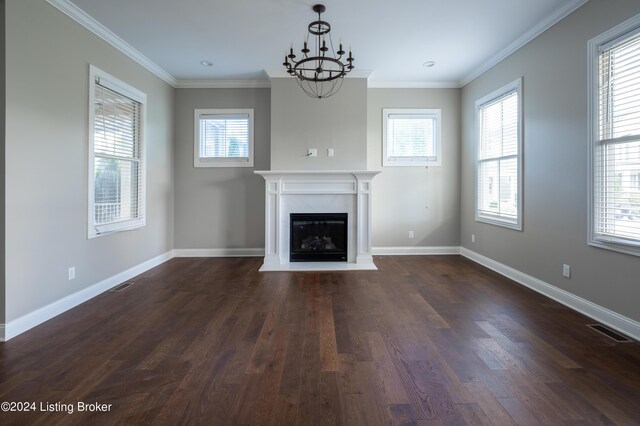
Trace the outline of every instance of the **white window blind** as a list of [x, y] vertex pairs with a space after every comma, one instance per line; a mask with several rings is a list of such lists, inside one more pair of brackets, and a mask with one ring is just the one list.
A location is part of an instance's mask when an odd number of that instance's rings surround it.
[[477, 148], [477, 196], [476, 219], [521, 230], [521, 143], [520, 120], [520, 82], [519, 80], [477, 102], [477, 119], [478, 123]]
[[195, 167], [210, 166], [253, 166], [252, 154], [253, 146], [253, 110], [196, 110], [196, 138], [194, 147], [195, 151], [195, 159], [194, 163]]
[[592, 223], [592, 240], [640, 248], [640, 191], [638, 183], [638, 177], [640, 173], [640, 30], [635, 30], [598, 47], [597, 58], [597, 108], [595, 120], [597, 124], [597, 132], [592, 159], [593, 190]]
[[89, 236], [92, 237], [111, 232], [144, 226], [144, 205], [143, 122], [144, 94], [128, 93], [127, 86], [92, 66], [92, 101], [90, 137], [90, 175]]
[[410, 166], [433, 165], [439, 165], [440, 137], [440, 110], [419, 110], [403, 109], [397, 110], [383, 109], [384, 130], [384, 152], [383, 165], [388, 166], [399, 166], [406, 165]]

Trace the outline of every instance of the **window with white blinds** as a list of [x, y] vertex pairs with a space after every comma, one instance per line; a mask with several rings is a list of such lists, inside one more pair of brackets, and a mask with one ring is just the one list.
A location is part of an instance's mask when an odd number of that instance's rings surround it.
[[441, 111], [437, 109], [383, 109], [383, 166], [439, 166], [441, 162], [440, 155], [440, 147]]
[[144, 150], [144, 124], [146, 95], [91, 65], [90, 72], [89, 180], [88, 236], [90, 238], [118, 231], [141, 227], [145, 225]]
[[592, 105], [591, 118], [591, 206], [590, 243], [616, 250], [640, 255], [640, 50], [640, 22], [635, 22], [635, 28], [620, 28], [614, 38], [609, 32], [602, 36], [603, 40], [594, 39], [590, 43]]
[[194, 167], [253, 167], [253, 109], [231, 110], [209, 109], [196, 109], [195, 114]]
[[476, 189], [476, 220], [521, 230], [522, 226], [522, 161], [521, 102], [521, 80], [519, 79], [476, 102], [477, 139]]

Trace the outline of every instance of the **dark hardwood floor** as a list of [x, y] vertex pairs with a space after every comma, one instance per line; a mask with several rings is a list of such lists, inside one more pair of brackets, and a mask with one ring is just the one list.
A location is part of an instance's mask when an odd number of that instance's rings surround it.
[[[121, 292], [106, 293], [0, 346], [0, 401], [38, 403], [36, 412], [0, 412], [1, 424], [194, 424], [219, 425], [265, 424], [420, 425], [461, 424], [640, 424], [640, 343], [617, 343], [585, 326], [591, 320], [459, 256], [376, 257], [379, 272], [283, 273], [258, 273], [260, 258], [176, 258], [135, 278], [132, 286]], [[108, 412], [77, 412], [77, 402], [111, 404]], [[40, 404], [71, 404], [75, 412], [39, 412]]]

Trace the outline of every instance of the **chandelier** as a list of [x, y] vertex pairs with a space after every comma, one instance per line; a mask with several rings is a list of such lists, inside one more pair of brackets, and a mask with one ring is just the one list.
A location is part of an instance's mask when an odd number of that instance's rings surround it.
[[[325, 5], [318, 4], [313, 6], [312, 10], [318, 14], [318, 20], [311, 22], [308, 26], [308, 33], [301, 51], [302, 57], [296, 61], [296, 56], [293, 52], [293, 45], [291, 46], [289, 54], [285, 56], [284, 65], [290, 75], [295, 77], [296, 81], [307, 95], [316, 98], [324, 98], [329, 97], [337, 93], [342, 85], [345, 75], [354, 68], [353, 63], [354, 59], [350, 50], [348, 58], [343, 59], [345, 52], [340, 41], [338, 52], [335, 51], [330, 34], [331, 27], [329, 23], [321, 19], [321, 15], [326, 9]], [[309, 47], [312, 43], [314, 44], [311, 50]]]

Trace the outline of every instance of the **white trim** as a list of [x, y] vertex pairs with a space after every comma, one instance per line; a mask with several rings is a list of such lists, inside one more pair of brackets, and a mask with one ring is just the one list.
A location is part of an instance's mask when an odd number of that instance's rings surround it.
[[[108, 235], [117, 232], [132, 230], [146, 226], [146, 154], [147, 148], [146, 141], [147, 95], [143, 92], [91, 64], [89, 68], [88, 131], [88, 176], [87, 223], [87, 238], [90, 239]], [[94, 151], [95, 90], [98, 83], [99, 79], [99, 84], [135, 101], [141, 104], [140, 121], [140, 134], [138, 138], [138, 179], [139, 197], [138, 201], [139, 205], [138, 217], [131, 219], [99, 225], [95, 225], [95, 209], [94, 190], [95, 186], [94, 163], [96, 155]]]
[[[174, 87], [179, 89], [186, 88], [271, 88], [271, 81], [266, 79], [244, 80], [205, 79], [201, 80], [197, 79], [178, 79]], [[387, 81], [371, 80], [369, 77], [367, 88], [405, 88], [409, 89], [418, 88], [432, 88], [457, 89], [462, 87], [459, 82], [453, 81]], [[275, 78], [284, 78], [288, 77], [286, 74]], [[361, 78], [366, 78], [366, 76], [362, 76]]]
[[550, 298], [593, 319], [635, 339], [640, 341], [640, 322], [636, 321], [587, 300], [566, 291], [487, 257], [463, 247], [460, 247], [460, 254], [465, 257], [498, 273], [545, 296]]
[[[175, 88], [270, 88], [270, 82], [263, 80], [207, 80], [177, 79], [137, 50], [106, 27], [68, 0], [47, 0], [47, 2], [132, 59], [155, 75]], [[539, 23], [495, 55], [479, 66], [474, 67], [474, 71], [458, 82], [452, 81], [430, 82], [380, 81], [368, 81], [368, 88], [461, 88], [503, 60], [551, 27], [587, 2], [589, 0], [574, 0], [561, 8]], [[373, 71], [356, 69], [348, 77], [369, 79]], [[270, 78], [283, 77], [289, 77], [283, 70], [265, 70]]]
[[595, 155], [599, 136], [598, 123], [599, 110], [598, 85], [599, 66], [598, 61], [600, 48], [626, 35], [640, 30], [640, 14], [638, 14], [588, 41], [587, 53], [588, 57], [588, 140], [588, 218], [587, 243], [591, 246], [636, 256], [640, 256], [640, 249], [637, 245], [618, 242], [614, 239], [609, 241], [595, 237], [594, 202], [595, 178], [594, 169]]
[[106, 42], [110, 44], [118, 50], [161, 79], [172, 86], [176, 88], [177, 81], [174, 77], [118, 36], [74, 4], [68, 0], [47, 0], [47, 2], [87, 29]]
[[[194, 109], [194, 168], [220, 167], [254, 167], [254, 109]], [[212, 118], [211, 116], [220, 116], [226, 118], [236, 115], [248, 116], [248, 158], [245, 160], [238, 158], [228, 157], [204, 158], [200, 156], [200, 122], [203, 117]]]
[[[568, 292], [466, 248], [455, 246], [444, 246], [440, 247], [373, 247], [373, 254], [378, 256], [393, 255], [461, 255], [510, 279], [616, 330], [635, 339], [640, 341], [640, 323]], [[260, 257], [264, 255], [264, 248], [230, 249], [217, 248], [219, 249], [173, 249], [93, 285], [36, 310], [6, 324], [0, 324], [0, 341], [4, 342], [52, 318], [65, 312], [106, 291], [175, 257]], [[365, 264], [361, 269], [367, 269]], [[290, 267], [286, 270], [296, 270]], [[319, 266], [316, 270], [322, 270]]]
[[261, 272], [287, 271], [294, 272], [311, 272], [316, 271], [320, 272], [325, 271], [351, 271], [374, 270], [379, 270], [372, 261], [365, 263], [335, 262], [291, 262], [280, 264], [276, 264], [266, 263], [261, 266], [259, 270]]
[[173, 249], [174, 257], [260, 257], [264, 256], [264, 248], [211, 248], [207, 249]]
[[[442, 160], [442, 118], [441, 109], [395, 108], [382, 108], [382, 126], [383, 124], [382, 134], [383, 156], [382, 161], [383, 167], [427, 167], [432, 166], [437, 167], [441, 166]], [[388, 150], [387, 128], [390, 115], [415, 115], [424, 116], [424, 119], [430, 119], [435, 121], [433, 132], [433, 142], [435, 154], [435, 159], [418, 160], [414, 157], [398, 158], [393, 161], [389, 160]]]
[[189, 80], [177, 80], [175, 87], [180, 89], [185, 88], [270, 88], [271, 84], [270, 80], [211, 80], [213, 79], [205, 80], [198, 80], [193, 79]]
[[455, 89], [463, 87], [458, 82], [454, 81], [389, 81], [373, 80], [369, 79], [368, 84], [368, 88], [406, 88], [410, 89], [415, 88], [435, 88]]
[[4, 328], [4, 332], [2, 336], [2, 341], [6, 341], [63, 313], [136, 276], [141, 274], [169, 260], [174, 257], [173, 251], [169, 251], [164, 253], [101, 281], [91, 286], [69, 295], [38, 309], [0, 326]]
[[[523, 109], [524, 99], [522, 87], [523, 87], [523, 78], [521, 77], [502, 87], [479, 99], [475, 103], [475, 138], [474, 142], [475, 156], [474, 164], [475, 174], [475, 205], [474, 209], [476, 221], [490, 224], [520, 231], [523, 231], [524, 171], [524, 135], [523, 128], [524, 118]], [[481, 131], [480, 126], [480, 109], [484, 106], [492, 102], [515, 90], [517, 97], [518, 104], [517, 117], [517, 147], [518, 151], [517, 156], [517, 166], [518, 170], [517, 183], [518, 208], [517, 213], [517, 218], [515, 222], [499, 216], [481, 215], [478, 208], [479, 190], [479, 170], [478, 166], [480, 162], [479, 158], [480, 154], [479, 148]]]
[[459, 87], [463, 87], [499, 63], [537, 37], [586, 3], [589, 0], [573, 0], [568, 3], [554, 12], [515, 40], [502, 50], [483, 63], [473, 68], [473, 71], [470, 73], [459, 82]]
[[460, 255], [460, 246], [420, 246], [412, 247], [406, 246], [408, 247], [373, 247], [372, 252], [374, 256], [383, 256], [406, 255]]

